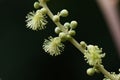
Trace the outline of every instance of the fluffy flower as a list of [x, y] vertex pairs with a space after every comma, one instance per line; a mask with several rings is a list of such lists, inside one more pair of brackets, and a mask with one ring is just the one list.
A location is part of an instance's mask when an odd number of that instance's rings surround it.
[[98, 64], [101, 64], [102, 63], [102, 59], [105, 55], [106, 54], [102, 54], [102, 49], [99, 49], [98, 46], [88, 45], [87, 48], [87, 50], [85, 50], [85, 57], [84, 55], [85, 59], [85, 61], [86, 59], [88, 64], [89, 62], [89, 65], [94, 66]]
[[50, 53], [50, 55], [55, 56], [60, 55], [64, 48], [64, 44], [61, 43], [61, 39], [58, 37], [53, 38], [53, 37], [50, 36], [48, 39], [50, 40], [45, 39], [44, 43], [43, 44], [43, 48], [45, 51], [46, 52]]
[[27, 24], [27, 28], [29, 28], [33, 30], [39, 30], [44, 29], [46, 24], [47, 24], [47, 22], [45, 18], [46, 18], [45, 14], [42, 14], [41, 10], [37, 10], [36, 12], [32, 11], [34, 12], [31, 12], [26, 16], [27, 20], [26, 19]]

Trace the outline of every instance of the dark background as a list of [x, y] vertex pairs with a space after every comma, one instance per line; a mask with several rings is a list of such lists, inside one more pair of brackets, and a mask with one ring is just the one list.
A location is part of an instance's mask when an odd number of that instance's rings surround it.
[[[65, 50], [60, 56], [54, 57], [53, 57], [43, 51], [42, 46], [44, 39], [50, 36], [58, 36], [54, 34], [54, 28], [55, 26], [53, 22], [48, 18], [49, 22], [46, 29], [41, 31], [33, 31], [29, 29], [26, 28], [25, 17], [26, 16], [28, 12], [35, 10], [33, 7], [33, 2], [34, 4], [35, 0], [0, 0], [0, 80], [89, 80], [102, 80], [103, 76], [102, 74], [96, 74], [92, 77], [91, 77], [86, 74], [86, 70], [90, 67], [84, 60], [83, 56], [73, 45], [68, 42], [65, 43], [66, 47], [65, 46]], [[116, 71], [117, 73], [119, 66], [120, 68], [120, 59], [119, 57], [113, 41], [106, 23], [100, 10], [96, 3], [96, 1], [92, 0], [51, 0], [48, 4], [49, 7], [55, 15], [58, 11], [59, 11], [63, 9], [68, 9], [68, 10], [70, 14], [67, 18], [63, 18], [61, 19], [62, 23], [66, 22], [70, 22], [72, 20], [77, 20], [79, 24], [78, 28], [76, 30], [77, 34], [74, 38], [78, 41], [82, 41], [83, 40], [89, 44], [94, 44], [98, 45], [103, 48], [103, 52], [105, 52], [106, 56], [103, 60], [103, 65], [104, 63], [106, 69], [110, 71]]]

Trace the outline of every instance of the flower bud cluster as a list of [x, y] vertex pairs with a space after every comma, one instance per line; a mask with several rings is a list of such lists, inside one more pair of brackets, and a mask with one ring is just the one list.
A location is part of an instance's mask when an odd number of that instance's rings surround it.
[[67, 17], [69, 13], [68, 12], [66, 9], [64, 9], [59, 12], [58, 13], [58, 14], [53, 16], [53, 21], [55, 22], [59, 22], [60, 21], [60, 17]]
[[55, 29], [55, 33], [59, 34], [59, 38], [60, 37], [62, 41], [64, 41], [68, 40], [74, 36], [75, 36], [76, 32], [74, 29], [77, 27], [77, 21], [71, 21], [71, 23], [67, 22], [65, 22], [63, 26], [65, 30], [66, 31], [63, 31], [59, 28], [61, 27], [56, 27]]
[[[58, 37], [52, 38], [54, 37], [49, 37], [49, 40], [45, 39], [43, 46], [43, 48], [45, 51], [46, 52], [51, 53], [49, 54], [53, 56], [54, 54], [55, 56], [60, 55], [64, 48], [64, 45], [61, 43], [72, 38], [73, 35], [74, 37], [76, 33], [74, 29], [77, 27], [77, 21], [72, 21], [69, 23], [67, 22], [61, 27], [65, 30], [62, 30], [60, 26], [55, 27], [55, 30], [54, 30], [57, 35], [58, 33]], [[62, 9], [64, 10], [60, 11], [60, 13], [57, 13], [59, 14], [53, 16], [52, 19], [55, 23], [59, 23], [60, 19], [60, 17], [64, 17], [68, 16], [68, 11], [66, 9]]]

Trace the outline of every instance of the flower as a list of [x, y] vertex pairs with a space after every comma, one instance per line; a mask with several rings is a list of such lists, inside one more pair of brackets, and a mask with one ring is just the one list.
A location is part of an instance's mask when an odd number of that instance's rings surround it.
[[26, 16], [27, 20], [26, 19], [27, 25], [26, 24], [27, 28], [29, 28], [33, 30], [40, 30], [44, 29], [46, 24], [47, 24], [47, 22], [45, 18], [46, 18], [45, 14], [43, 14], [41, 10], [37, 10], [36, 12], [32, 11], [34, 12], [31, 12]]
[[43, 44], [43, 48], [45, 51], [46, 52], [50, 53], [50, 55], [55, 56], [60, 55], [64, 48], [64, 44], [61, 43], [61, 39], [58, 37], [53, 38], [53, 37], [50, 36], [48, 39], [50, 40], [45, 39], [44, 43]]
[[84, 56], [86, 61], [87, 59], [87, 63], [89, 63], [89, 65], [94, 66], [98, 64], [101, 64], [102, 63], [102, 59], [105, 55], [106, 54], [102, 54], [102, 49], [99, 49], [98, 46], [88, 45], [87, 48], [87, 50], [85, 50], [85, 55]]

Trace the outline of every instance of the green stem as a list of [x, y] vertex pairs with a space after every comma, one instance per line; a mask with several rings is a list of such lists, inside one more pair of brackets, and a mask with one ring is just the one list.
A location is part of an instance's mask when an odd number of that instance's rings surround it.
[[[69, 41], [79, 50], [83, 53], [84, 53], [84, 51], [78, 42], [73, 38], [72, 37]], [[53, 15], [54, 16], [52, 12], [50, 10], [44, 2], [44, 5], [42, 5], [47, 11], [48, 16], [52, 19], [53, 19]], [[56, 25], [62, 29], [62, 31], [65, 31], [65, 29], [61, 23], [59, 22], [54, 22]]]
[[43, 3], [42, 6], [47, 10], [47, 14], [55, 24], [59, 27], [61, 27], [59, 28], [63, 31], [65, 31], [65, 29], [61, 23], [59, 22], [54, 22], [53, 20], [53, 16], [54, 16], [52, 12], [50, 10], [46, 4], [47, 3]]
[[[80, 51], [83, 53], [84, 53], [84, 51], [78, 42], [73, 38], [72, 37], [69, 41]], [[53, 15], [54, 16], [52, 12], [50, 10], [45, 3], [41, 5], [47, 10], [47, 12], [48, 16], [52, 19], [53, 19]], [[65, 29], [61, 23], [59, 22], [53, 22], [59, 27], [61, 27], [59, 28], [63, 31], [65, 31]]]
[[84, 54], [84, 51], [80, 44], [73, 38], [69, 39], [69, 41], [80, 51]]
[[104, 66], [99, 64], [99, 65], [96, 66], [97, 69], [108, 78], [112, 80], [117, 80], [110, 74], [111, 73], [107, 71], [104, 67]]

